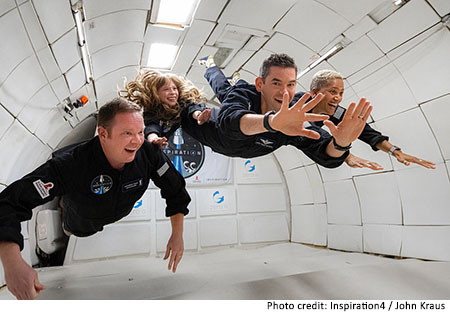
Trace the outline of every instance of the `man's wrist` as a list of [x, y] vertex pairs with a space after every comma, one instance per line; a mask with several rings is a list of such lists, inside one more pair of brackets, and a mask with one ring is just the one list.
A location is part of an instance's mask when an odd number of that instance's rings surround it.
[[266, 130], [273, 133], [277, 132], [277, 130], [273, 129], [270, 125], [269, 121], [270, 119], [270, 115], [276, 114], [275, 113], [275, 111], [269, 111], [264, 114], [263, 125]]
[[350, 150], [352, 146], [351, 147], [351, 143], [348, 145], [347, 146], [343, 146], [337, 143], [335, 138], [333, 136], [332, 138], [332, 142], [335, 149], [339, 151], [346, 151]]

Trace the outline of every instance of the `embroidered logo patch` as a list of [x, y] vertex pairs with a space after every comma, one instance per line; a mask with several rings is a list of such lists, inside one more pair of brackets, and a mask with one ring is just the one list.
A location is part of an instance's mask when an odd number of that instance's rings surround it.
[[107, 175], [99, 175], [92, 180], [91, 185], [91, 191], [94, 193], [99, 195], [107, 193], [112, 187], [113, 185], [113, 181], [111, 177]]
[[38, 192], [42, 199], [44, 199], [50, 196], [49, 192], [54, 186], [53, 182], [45, 183], [39, 179], [39, 180], [34, 181], [33, 184]]

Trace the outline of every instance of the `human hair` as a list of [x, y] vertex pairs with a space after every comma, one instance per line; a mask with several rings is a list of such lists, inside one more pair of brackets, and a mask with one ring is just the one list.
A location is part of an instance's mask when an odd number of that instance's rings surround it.
[[115, 98], [105, 104], [99, 109], [97, 117], [97, 125], [104, 128], [110, 132], [110, 129], [113, 124], [114, 119], [117, 114], [122, 113], [127, 113], [142, 112], [142, 108], [135, 103], [124, 98], [118, 97], [120, 98]]
[[314, 74], [314, 75], [311, 81], [310, 88], [310, 92], [314, 89], [320, 90], [328, 85], [330, 80], [337, 79], [343, 79], [342, 75], [339, 73], [333, 70], [321, 70]]
[[[207, 101], [200, 92], [190, 81], [183, 77], [173, 74], [168, 73], [164, 74], [155, 70], [149, 70], [145, 71], [140, 71], [135, 79], [127, 83], [124, 89], [119, 91], [119, 95], [134, 102], [143, 108], [146, 115], [173, 124], [181, 120], [180, 116], [184, 106], [189, 102], [202, 102]], [[177, 104], [173, 107], [163, 103], [159, 97], [158, 90], [166, 84], [168, 80], [171, 80], [177, 88], [179, 96]]]
[[269, 74], [270, 70], [270, 68], [275, 66], [285, 68], [294, 68], [297, 75], [298, 69], [293, 58], [286, 54], [271, 54], [269, 57], [264, 60], [260, 68], [259, 75], [262, 79], [264, 83], [266, 81], [265, 80]]

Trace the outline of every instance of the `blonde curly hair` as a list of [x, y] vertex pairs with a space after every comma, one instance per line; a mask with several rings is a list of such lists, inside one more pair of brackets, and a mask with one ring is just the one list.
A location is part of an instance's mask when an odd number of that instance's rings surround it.
[[[119, 96], [123, 97], [137, 104], [143, 108], [146, 116], [148, 115], [156, 119], [161, 120], [170, 124], [178, 123], [181, 119], [181, 112], [188, 102], [192, 102], [199, 103], [207, 101], [199, 90], [188, 80], [183, 77], [171, 73], [164, 74], [155, 70], [148, 70], [146, 71], [140, 71], [135, 79], [127, 83], [124, 89], [119, 91]], [[157, 91], [166, 84], [168, 80], [172, 81], [177, 87], [179, 96], [177, 105], [173, 107], [166, 104], [162, 103]]]

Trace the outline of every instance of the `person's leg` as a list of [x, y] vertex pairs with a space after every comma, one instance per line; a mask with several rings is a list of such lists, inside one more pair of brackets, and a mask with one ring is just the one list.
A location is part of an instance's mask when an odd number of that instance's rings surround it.
[[203, 58], [199, 60], [199, 63], [205, 65], [207, 68], [204, 76], [207, 80], [213, 91], [220, 102], [223, 102], [226, 96], [233, 87], [228, 80], [228, 79], [224, 74], [221, 69], [216, 66], [213, 60], [211, 55], [207, 58]]

